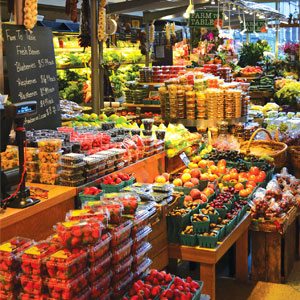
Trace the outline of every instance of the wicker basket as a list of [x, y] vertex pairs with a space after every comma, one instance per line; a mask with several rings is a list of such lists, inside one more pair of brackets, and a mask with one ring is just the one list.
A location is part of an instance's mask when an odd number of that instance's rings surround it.
[[[267, 149], [271, 149], [275, 152], [273, 153], [268, 155], [274, 159], [274, 163], [276, 168], [280, 169], [286, 166], [287, 160], [287, 146], [285, 143], [279, 142], [273, 140], [271, 134], [266, 129], [260, 128], [254, 132], [251, 137], [250, 140], [245, 142], [241, 143], [240, 149], [242, 153], [251, 154], [258, 156], [263, 155], [264, 155], [264, 148]], [[255, 136], [262, 131], [264, 132], [269, 136], [270, 140], [254, 140]]]
[[300, 146], [291, 146], [288, 148], [289, 160], [290, 164], [292, 167], [294, 171], [296, 177], [299, 178], [300, 178]]

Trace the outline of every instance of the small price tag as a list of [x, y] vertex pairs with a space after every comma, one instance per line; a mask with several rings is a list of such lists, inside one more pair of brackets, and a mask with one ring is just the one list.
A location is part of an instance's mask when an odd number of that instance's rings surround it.
[[184, 152], [180, 154], [180, 157], [181, 159], [187, 167], [188, 167], [188, 166], [190, 162], [190, 161], [186, 154], [184, 153], [186, 152]]

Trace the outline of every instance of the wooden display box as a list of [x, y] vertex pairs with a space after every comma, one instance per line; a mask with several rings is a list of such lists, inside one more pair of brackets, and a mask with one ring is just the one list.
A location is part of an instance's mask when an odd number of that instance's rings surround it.
[[299, 223], [297, 219], [297, 208], [292, 208], [289, 212], [287, 218], [285, 218], [280, 226], [269, 222], [251, 225], [252, 251], [252, 280], [279, 283], [285, 282], [293, 267], [294, 263], [299, 251]]

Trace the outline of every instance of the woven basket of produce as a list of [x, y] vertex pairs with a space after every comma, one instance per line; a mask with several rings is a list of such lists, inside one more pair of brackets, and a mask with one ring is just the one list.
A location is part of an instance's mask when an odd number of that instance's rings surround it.
[[290, 164], [291, 164], [295, 172], [298, 176], [297, 177], [299, 176], [300, 172], [300, 146], [290, 146], [289, 148], [288, 146], [288, 151]]
[[[259, 127], [252, 135], [249, 141], [241, 143], [240, 150], [242, 153], [251, 154], [257, 156], [268, 156], [273, 158], [274, 160], [275, 167], [279, 169], [286, 165], [287, 157], [287, 146], [285, 143], [279, 142], [273, 140], [271, 134], [265, 129]], [[263, 131], [269, 136], [269, 140], [254, 140], [257, 134]]]

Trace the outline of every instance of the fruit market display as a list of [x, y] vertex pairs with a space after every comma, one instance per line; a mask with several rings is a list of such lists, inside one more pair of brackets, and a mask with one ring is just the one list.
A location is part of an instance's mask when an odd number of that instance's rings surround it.
[[11, 169], [17, 167], [19, 164], [18, 155], [18, 151], [17, 147], [8, 145], [6, 150], [5, 152], [1, 152], [0, 157], [0, 161], [1, 169], [4, 170]]
[[254, 219], [261, 221], [272, 221], [279, 220], [284, 218], [291, 207], [298, 206], [300, 205], [300, 181], [293, 176], [288, 173], [284, 168], [280, 174], [276, 174], [274, 178], [268, 183], [265, 189], [260, 188], [256, 192], [254, 196], [253, 200], [250, 204], [251, 208], [251, 214]]
[[184, 150], [187, 155], [192, 155], [193, 151], [194, 151], [192, 147], [192, 146], [197, 144], [199, 143], [201, 139], [201, 135], [197, 133], [192, 133], [186, 128], [181, 124], [174, 125], [170, 123], [166, 129], [165, 128], [166, 133], [165, 138], [165, 146], [167, 150], [167, 156], [171, 158], [172, 157], [173, 157]]
[[247, 115], [249, 98], [248, 95], [248, 85], [241, 82], [227, 82], [214, 75], [205, 73], [196, 69], [193, 71], [189, 71], [184, 74], [165, 81], [166, 85], [159, 88], [162, 113], [166, 118], [173, 119], [187, 119], [191, 120], [200, 119], [216, 119], [221, 120], [226, 119], [239, 118]]
[[[139, 204], [135, 195], [123, 193], [118, 195], [106, 194], [97, 200], [86, 202], [84, 209], [71, 211], [67, 213], [65, 221], [58, 223], [54, 226], [55, 234], [43, 241], [38, 242], [20, 237], [14, 238], [0, 245], [0, 293], [1, 299], [72, 299], [98, 299], [105, 295], [107, 299], [121, 297], [128, 291], [134, 279], [138, 280], [147, 275], [147, 271], [152, 262], [147, 255], [152, 246], [147, 240], [151, 229], [148, 225], [151, 214], [148, 210], [142, 207], [138, 208]], [[174, 278], [169, 274], [156, 284], [151, 272], [146, 278], [148, 283], [159, 286], [167, 286]], [[88, 195], [93, 196], [101, 191], [91, 187]]]
[[263, 73], [263, 71], [261, 67], [257, 66], [246, 66], [246, 67], [241, 69], [240, 72], [242, 76], [246, 77], [250, 77], [258, 75]]
[[202, 287], [202, 283], [195, 281], [190, 277], [183, 279], [177, 276], [175, 277], [170, 274], [163, 271], [160, 272], [152, 268], [149, 273], [146, 277], [141, 280], [135, 281], [127, 295], [123, 297], [123, 300], [153, 299], [192, 299], [198, 295], [200, 298], [200, 294]]

